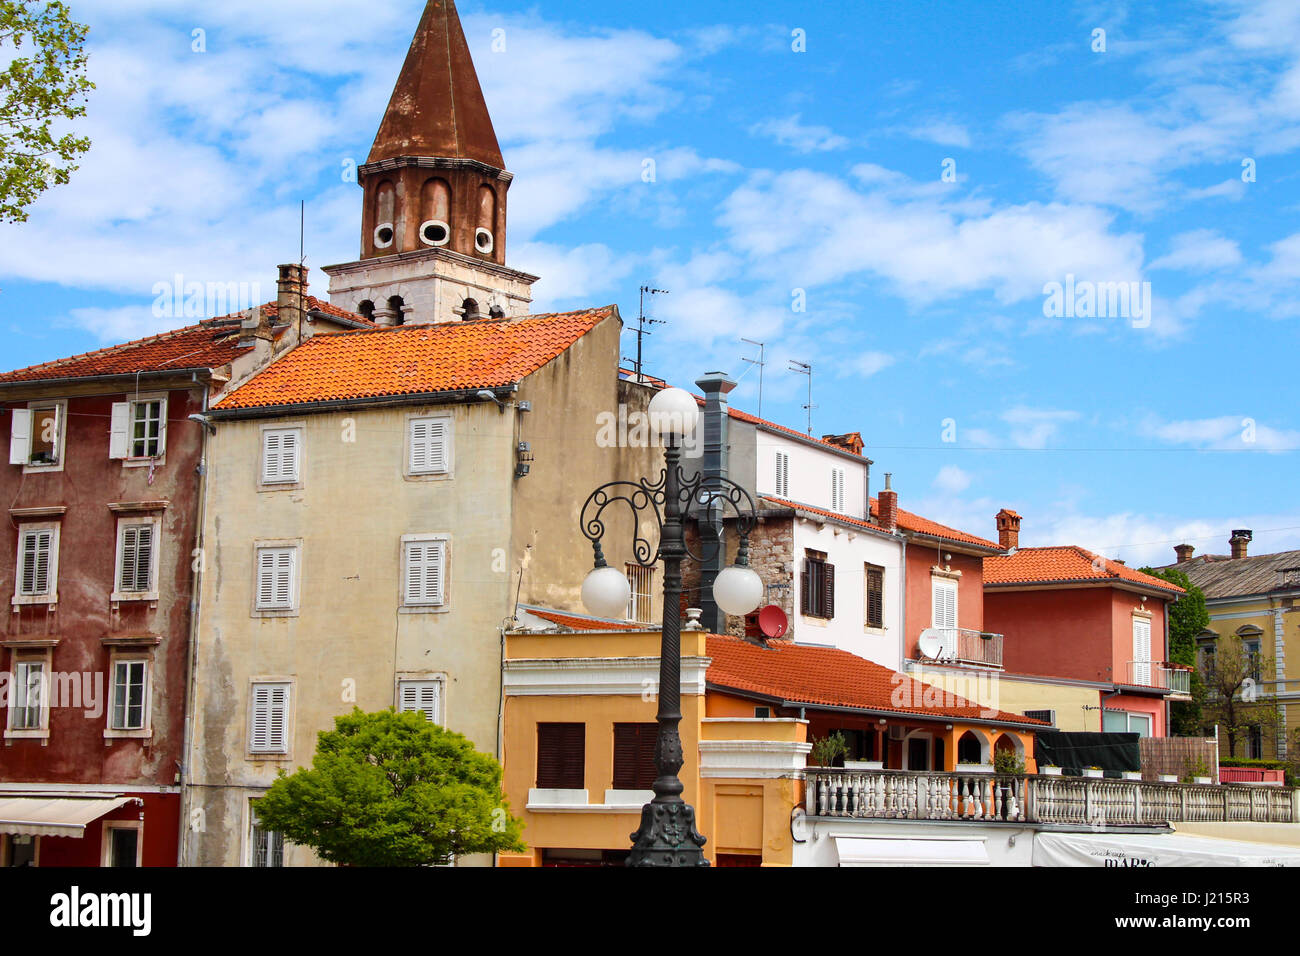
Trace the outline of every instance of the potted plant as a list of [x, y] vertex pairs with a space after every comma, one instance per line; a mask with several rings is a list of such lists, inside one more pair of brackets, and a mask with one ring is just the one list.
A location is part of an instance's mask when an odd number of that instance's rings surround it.
[[878, 771], [883, 769], [883, 761], [861, 760], [853, 760], [845, 759], [843, 765], [846, 770], [865, 771]]
[[969, 773], [990, 774], [994, 772], [994, 767], [990, 764], [958, 761], [955, 768], [955, 772], [960, 773]]
[[1095, 765], [1083, 769], [1083, 776], [1090, 778], [1099, 779], [1103, 777], [1104, 773], [1103, 769]]
[[1122, 771], [1122, 777], [1124, 780], [1135, 781], [1140, 781], [1142, 777], [1141, 771]]
[[1194, 762], [1187, 760], [1184, 764], [1184, 774], [1181, 782], [1207, 785], [1212, 783], [1209, 770], [1204, 757], [1198, 757]]
[[1174, 774], [1158, 774], [1158, 781], [1164, 783], [1174, 783], [1178, 782], [1178, 777]]
[[1025, 771], [1025, 762], [1022, 756], [1014, 750], [1004, 750], [995, 750], [994, 757], [994, 771], [999, 775], [1023, 775]]
[[814, 738], [810, 755], [816, 765], [823, 767], [832, 767], [836, 759], [841, 758], [847, 754], [848, 750], [847, 742], [842, 732], [836, 731], [822, 738]]
[[1062, 768], [1056, 764], [1040, 764], [1038, 768], [1038, 773], [1042, 775], [1058, 777], [1062, 775]]

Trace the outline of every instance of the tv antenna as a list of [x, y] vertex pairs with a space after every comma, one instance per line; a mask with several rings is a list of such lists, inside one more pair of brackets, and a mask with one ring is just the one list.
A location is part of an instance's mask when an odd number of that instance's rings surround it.
[[756, 366], [759, 370], [758, 407], [757, 411], [758, 417], [762, 418], [762, 400], [763, 372], [765, 365], [765, 343], [741, 337], [741, 341], [756, 346], [760, 349], [760, 355], [757, 360], [745, 357], [742, 357], [742, 361], [748, 364], [752, 367]]
[[643, 337], [650, 334], [648, 327], [657, 324], [666, 324], [666, 320], [659, 320], [646, 317], [645, 312], [645, 299], [647, 295], [670, 294], [669, 290], [658, 289], [642, 285], [640, 289], [640, 306], [635, 331], [637, 338], [637, 351], [634, 365], [636, 372], [636, 382], [643, 383], [643, 366], [642, 353]]
[[788, 370], [807, 376], [808, 380], [808, 402], [802, 407], [807, 411], [808, 433], [811, 438], [813, 433], [812, 420], [812, 413], [818, 406], [812, 403], [812, 397], [813, 365], [795, 360], [790, 360]]

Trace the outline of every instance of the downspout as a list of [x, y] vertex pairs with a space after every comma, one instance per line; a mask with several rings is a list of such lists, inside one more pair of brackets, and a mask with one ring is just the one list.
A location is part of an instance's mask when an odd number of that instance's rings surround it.
[[903, 665], [906, 645], [907, 621], [907, 587], [906, 583], [907, 567], [907, 538], [899, 535], [901, 542], [899, 586], [899, 634], [897, 640], [900, 657], [900, 671]]
[[1100, 710], [1101, 723], [1100, 732], [1104, 732], [1104, 722], [1106, 710], [1106, 702], [1114, 697], [1121, 696], [1123, 691], [1117, 688], [1112, 692], [1102, 696]]
[[[201, 454], [198, 472], [198, 495], [195, 537], [195, 548], [192, 552], [192, 575], [191, 615], [189, 639], [186, 654], [186, 685], [183, 740], [179, 780], [181, 791], [181, 809], [178, 839], [178, 866], [189, 866], [189, 822], [192, 787], [193, 710], [196, 691], [196, 670], [199, 627], [202, 577], [205, 566], [204, 542], [210, 426], [206, 418], [209, 405], [209, 388], [204, 384], [202, 391]], [[193, 379], [198, 384], [198, 377], [196, 372]]]
[[[728, 478], [728, 394], [737, 384], [723, 372], [711, 372], [695, 382], [706, 398], [702, 417], [703, 439], [703, 453], [699, 468], [704, 479]], [[725, 511], [715, 505], [697, 524], [700, 535], [702, 553], [708, 557], [700, 566], [700, 587], [697, 606], [702, 609], [701, 623], [707, 632], [726, 634], [726, 616], [713, 599], [712, 584], [727, 563], [726, 546]], [[714, 483], [711, 487], [719, 490], [721, 485]]]
[[[1172, 663], [1171, 656], [1169, 611], [1172, 603], [1166, 600], [1163, 605], [1164, 631], [1164, 645], [1163, 660], [1168, 663]], [[1171, 737], [1171, 703], [1167, 696], [1163, 701], [1164, 715], [1164, 737]]]

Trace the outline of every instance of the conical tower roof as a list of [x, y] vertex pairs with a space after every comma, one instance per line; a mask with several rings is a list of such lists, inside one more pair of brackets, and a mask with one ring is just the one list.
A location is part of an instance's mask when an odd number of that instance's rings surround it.
[[502, 171], [506, 167], [453, 0], [429, 0], [405, 61], [367, 162], [371, 163], [403, 157], [457, 158], [475, 160]]

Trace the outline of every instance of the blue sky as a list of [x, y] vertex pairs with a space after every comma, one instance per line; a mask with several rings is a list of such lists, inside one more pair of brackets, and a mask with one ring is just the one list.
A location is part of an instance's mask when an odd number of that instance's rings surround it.
[[[1007, 505], [1024, 515], [1022, 544], [1078, 543], [1135, 563], [1170, 560], [1176, 540], [1223, 554], [1230, 528], [1255, 529], [1254, 552], [1299, 547], [1300, 386], [1294, 370], [1300, 304], [1300, 5], [1292, 1], [1153, 3], [602, 3], [463, 0], [459, 5], [514, 184], [510, 194], [509, 264], [538, 275], [538, 311], [616, 302], [631, 319], [642, 282], [672, 291], [652, 306], [662, 325], [647, 342], [647, 370], [683, 384], [714, 368], [744, 373], [742, 336], [767, 342], [763, 415], [802, 429], [805, 379], [786, 370], [791, 358], [813, 364], [816, 434], [861, 430], [880, 477], [892, 471], [902, 507], [993, 537], [993, 513]], [[218, 5], [180, 0], [71, 1], [74, 13], [91, 24], [94, 94], [85, 127], [96, 143], [71, 185], [45, 195], [24, 226], [0, 226], [0, 307], [6, 367], [22, 366], [154, 332], [175, 322], [152, 315], [153, 285], [166, 280], [258, 282], [271, 298], [276, 264], [297, 258], [299, 199], [308, 201], [307, 263], [316, 267], [356, 257], [361, 193], [342, 173], [365, 157], [424, 0], [228, 0]], [[1150, 282], [1149, 316], [1044, 315], [1046, 284]], [[732, 401], [755, 412], [757, 373], [749, 371]]]

